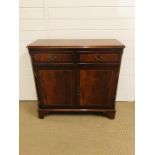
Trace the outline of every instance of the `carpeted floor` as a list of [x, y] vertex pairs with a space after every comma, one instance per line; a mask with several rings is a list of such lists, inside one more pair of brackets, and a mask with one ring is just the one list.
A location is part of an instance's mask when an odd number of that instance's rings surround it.
[[36, 102], [20, 102], [20, 155], [134, 155], [134, 102], [117, 102], [116, 107], [117, 111], [115, 120], [111, 120], [101, 115], [96, 115], [90, 114], [91, 115], [74, 114], [65, 114], [63, 115], [55, 114], [48, 116], [43, 119], [38, 119], [37, 114], [37, 107]]

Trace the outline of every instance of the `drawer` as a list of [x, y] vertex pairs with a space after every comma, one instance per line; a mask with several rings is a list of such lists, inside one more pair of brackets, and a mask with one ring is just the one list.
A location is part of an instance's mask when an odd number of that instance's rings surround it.
[[42, 54], [39, 53], [38, 54], [34, 54], [33, 58], [35, 62], [46, 62], [50, 63], [51, 61], [51, 63], [56, 62], [72, 62], [73, 60], [73, 55], [70, 53], [68, 53], [66, 54], [67, 53], [63, 54], [59, 53], [58, 55], [58, 53], [54, 54], [56, 53], [52, 54], [48, 53], [44, 54], [40, 53]]
[[112, 54], [114, 53], [81, 53], [79, 57], [81, 63], [82, 62], [95, 62], [93, 63], [97, 62], [95, 63], [101, 62], [99, 63], [106, 62], [119, 62], [121, 57], [121, 55], [116, 53]]

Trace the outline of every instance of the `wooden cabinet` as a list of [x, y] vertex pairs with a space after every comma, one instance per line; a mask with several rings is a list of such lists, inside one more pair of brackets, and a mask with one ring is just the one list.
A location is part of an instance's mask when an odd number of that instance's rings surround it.
[[52, 112], [101, 112], [110, 118], [115, 118], [115, 100], [118, 80], [121, 61], [123, 50], [125, 46], [116, 40], [86, 40], [38, 40], [28, 45], [29, 52], [31, 57], [38, 99], [38, 108], [39, 118], [42, 118], [46, 115]]

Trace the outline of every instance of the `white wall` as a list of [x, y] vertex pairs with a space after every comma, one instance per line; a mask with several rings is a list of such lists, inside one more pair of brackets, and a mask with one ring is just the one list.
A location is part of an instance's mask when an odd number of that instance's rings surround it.
[[118, 88], [117, 96], [117, 100], [122, 101], [126, 100], [127, 101], [134, 100], [134, 35], [134, 0], [20, 0], [20, 62], [20, 100], [36, 100], [36, 94], [32, 72], [32, 68], [30, 62], [30, 58], [27, 51], [26, 46], [30, 42], [40, 38], [64, 38], [101, 38], [114, 38], [118, 39], [123, 42], [126, 46], [123, 57]]

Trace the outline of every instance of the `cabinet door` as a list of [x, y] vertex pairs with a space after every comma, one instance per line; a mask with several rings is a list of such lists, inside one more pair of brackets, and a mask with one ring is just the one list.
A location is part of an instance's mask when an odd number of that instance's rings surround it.
[[119, 69], [117, 67], [107, 66], [102, 66], [100, 67], [81, 67], [80, 72], [79, 70], [80, 86], [80, 96], [79, 103], [80, 101], [80, 106], [91, 107], [95, 108], [99, 107], [108, 108], [114, 108], [114, 103], [115, 99], [116, 91], [118, 76]]
[[60, 107], [72, 106], [75, 100], [75, 72], [73, 68], [69, 67], [39, 67], [39, 68], [37, 71], [37, 80], [39, 87], [39, 92], [38, 92], [40, 97], [41, 105], [46, 107], [47, 106], [62, 106]]

